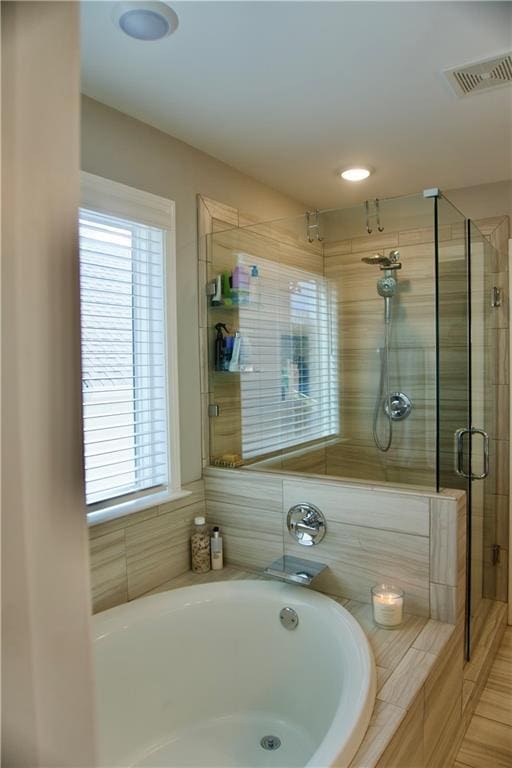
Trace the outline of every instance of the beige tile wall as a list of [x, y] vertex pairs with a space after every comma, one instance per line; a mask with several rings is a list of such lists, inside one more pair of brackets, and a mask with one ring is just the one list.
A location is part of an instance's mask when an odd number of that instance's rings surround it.
[[[389, 232], [326, 243], [324, 250], [325, 260], [325, 275], [334, 283], [337, 300], [339, 339], [339, 361], [341, 441], [326, 451], [326, 474], [385, 481], [409, 482], [435, 487], [435, 342], [434, 289], [434, 229], [424, 228], [419, 229]], [[372, 432], [373, 418], [380, 373], [380, 349], [384, 339], [383, 301], [377, 294], [376, 281], [382, 275], [377, 269], [361, 263], [362, 258], [376, 253], [385, 254], [394, 248], [399, 248], [403, 267], [397, 274], [398, 291], [393, 310], [391, 366], [391, 388], [405, 392], [413, 401], [413, 409], [407, 420], [393, 424], [394, 438], [390, 450], [383, 454], [375, 448]]]
[[97, 612], [131, 600], [157, 587], [166, 581], [190, 569], [190, 538], [194, 516], [205, 514], [204, 484], [201, 479], [184, 487], [191, 493], [183, 498], [111, 521], [89, 527], [90, 559], [93, 611]]
[[[385, 581], [397, 582], [406, 591], [406, 611], [453, 623], [463, 618], [464, 602], [465, 496], [457, 491], [441, 495], [345, 483], [341, 481], [306, 478], [289, 478], [285, 475], [239, 470], [207, 468], [205, 472], [206, 509], [210, 524], [220, 526], [224, 537], [225, 559], [228, 564], [263, 569], [283, 553], [320, 561], [328, 564], [328, 571], [319, 577], [315, 587], [329, 594], [369, 602], [371, 586]], [[327, 534], [321, 544], [313, 548], [305, 548], [295, 543], [285, 527], [286, 514], [289, 508], [300, 501], [309, 501], [322, 510], [327, 520]]]

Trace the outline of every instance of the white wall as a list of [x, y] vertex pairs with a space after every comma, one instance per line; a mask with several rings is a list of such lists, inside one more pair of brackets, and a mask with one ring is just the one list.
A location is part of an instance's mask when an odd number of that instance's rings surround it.
[[178, 327], [178, 346], [181, 424], [181, 461], [183, 482], [189, 482], [201, 477], [201, 441], [197, 288], [196, 195], [200, 193], [251, 214], [260, 220], [303, 214], [307, 206], [284, 196], [212, 157], [162, 132], [87, 97], [82, 97], [82, 169], [89, 172], [174, 200], [176, 204], [177, 235]]
[[[443, 190], [447, 198], [467, 217], [477, 219], [507, 215], [512, 219], [512, 179], [500, 182], [484, 184], [471, 187], [448, 190]], [[504, 172], [507, 176], [512, 176], [512, 169], [505, 167]]]
[[78, 289], [76, 217], [79, 189], [79, 74], [78, 3], [68, 2], [2, 2], [2, 9], [2, 332], [2, 605], [2, 764], [11, 768], [45, 766], [94, 766], [93, 689], [91, 653], [89, 575], [81, 461]]

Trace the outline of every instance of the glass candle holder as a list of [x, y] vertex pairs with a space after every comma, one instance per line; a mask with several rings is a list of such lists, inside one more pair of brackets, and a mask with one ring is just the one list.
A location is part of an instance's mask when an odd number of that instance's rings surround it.
[[393, 585], [385, 584], [373, 586], [371, 590], [374, 622], [381, 627], [388, 628], [395, 628], [401, 625], [403, 621], [404, 593], [402, 589]]

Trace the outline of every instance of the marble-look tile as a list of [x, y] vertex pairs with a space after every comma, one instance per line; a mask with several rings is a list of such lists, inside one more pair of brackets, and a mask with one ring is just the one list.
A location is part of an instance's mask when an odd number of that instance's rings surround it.
[[[461, 701], [459, 697], [453, 706], [451, 711], [444, 713], [445, 718], [442, 730], [435, 746], [428, 760], [425, 761], [426, 768], [450, 768], [457, 754], [458, 748], [463, 735], [463, 724], [461, 718]], [[428, 747], [425, 742], [425, 749]]]
[[470, 768], [509, 768], [512, 764], [512, 728], [508, 725], [475, 715], [472, 719], [464, 738], [457, 756], [457, 760]]
[[260, 573], [243, 570], [230, 566], [225, 566], [221, 571], [212, 571], [202, 574], [198, 574], [191, 571], [188, 571], [158, 586], [146, 594], [156, 594], [174, 589], [202, 584], [207, 584], [219, 581], [252, 580], [260, 580], [264, 578]]
[[475, 710], [476, 714], [496, 721], [512, 727], [512, 665], [498, 658], [494, 662], [488, 677], [487, 682], [481, 694]]
[[391, 674], [393, 670], [377, 665], [376, 664], [377, 682], [377, 692], [379, 692]]
[[413, 642], [413, 647], [419, 650], [426, 651], [432, 654], [437, 655], [444, 647], [453, 634], [455, 630], [453, 625], [437, 621], [430, 619]]
[[[509, 217], [505, 216], [499, 221], [495, 220], [493, 228], [489, 235], [489, 239], [491, 243], [496, 250], [496, 258], [493, 271], [498, 272], [503, 272], [507, 271], [509, 261], [508, 250], [509, 230], [510, 226]], [[480, 221], [476, 224], [480, 227]]]
[[457, 510], [457, 502], [448, 498], [430, 499], [430, 579], [435, 583], [457, 587], [458, 571], [457, 545], [458, 541]]
[[475, 693], [476, 684], [472, 681], [464, 679], [463, 678], [462, 696], [462, 709], [463, 715], [467, 707], [471, 707], [472, 700]]
[[330, 520], [327, 525], [327, 533], [321, 544], [311, 553], [292, 541], [292, 537], [285, 533], [284, 540], [285, 553], [306, 559], [320, 560], [329, 568], [317, 578], [317, 589], [331, 594], [340, 594], [353, 599], [365, 602], [370, 601], [370, 588], [377, 583], [396, 583], [404, 589], [406, 612], [429, 616], [429, 542], [428, 538], [373, 528], [337, 523]]
[[375, 766], [393, 735], [406, 715], [406, 710], [388, 703], [377, 700], [374, 709], [367, 731], [357, 752], [350, 764], [350, 768], [371, 768]]
[[118, 530], [90, 540], [90, 560], [93, 613], [101, 611], [127, 601], [128, 597], [127, 588], [127, 579], [125, 545], [125, 530]]
[[[451, 639], [442, 657], [437, 662], [425, 685], [425, 706], [424, 721], [425, 760], [428, 764], [445, 725], [447, 712], [451, 712], [457, 701], [459, 706], [458, 715], [459, 721], [462, 716], [463, 653], [463, 628], [461, 627]], [[454, 712], [453, 726], [455, 726], [457, 719]]]
[[[415, 245], [434, 241], [435, 233], [434, 226], [401, 231], [399, 233], [399, 246], [408, 245]], [[452, 236], [451, 225], [438, 226], [438, 238], [442, 241], [450, 240]]]
[[501, 659], [507, 662], [512, 668], [512, 629], [508, 626], [507, 626], [501, 639], [499, 648], [496, 655], [496, 659]]
[[352, 252], [352, 242], [349, 238], [349, 240], [328, 241], [324, 243], [324, 257], [327, 263], [328, 258], [349, 254]]
[[405, 615], [403, 624], [399, 628], [392, 630], [382, 628], [374, 623], [371, 605], [351, 600], [345, 605], [363, 628], [370, 642], [378, 666], [391, 670], [395, 669], [406, 653], [415, 642], [427, 624], [427, 620], [421, 616]]
[[501, 641], [503, 635], [506, 618], [506, 604], [489, 601], [489, 610], [485, 617], [480, 634], [475, 634], [473, 642], [473, 652], [470, 662], [465, 666], [464, 673], [464, 679], [478, 683], [482, 678], [485, 680], [493, 661], [496, 649]]
[[455, 624], [457, 620], [457, 588], [442, 584], [430, 583], [430, 614], [432, 618], [438, 621]]
[[239, 505], [245, 507], [261, 508], [263, 498], [264, 504], [269, 512], [281, 513], [283, 507], [282, 500], [282, 490], [283, 482], [281, 478], [277, 477], [258, 475], [236, 470], [224, 470], [215, 472], [211, 471], [205, 476], [205, 492], [207, 501]]
[[375, 250], [393, 248], [398, 246], [398, 232], [393, 232], [389, 233], [376, 233], [366, 236], [352, 238], [352, 252], [357, 253], [363, 251]]
[[[260, 506], [245, 507], [235, 503], [228, 503], [224, 501], [214, 501], [207, 499], [207, 514], [209, 523], [213, 525], [219, 525], [222, 530], [225, 562], [231, 565], [250, 568], [261, 569], [266, 567], [283, 554], [283, 540], [282, 517], [280, 513], [268, 508], [264, 499], [259, 501]], [[258, 503], [255, 499], [253, 505]]]
[[417, 692], [424, 684], [436, 661], [436, 657], [432, 654], [414, 648], [410, 648], [387, 681], [378, 695], [379, 700], [407, 709], [411, 704]]
[[320, 508], [328, 521], [351, 524], [424, 536], [429, 536], [429, 510], [428, 499], [421, 495], [408, 494], [399, 494], [372, 488], [365, 489], [348, 487], [324, 481], [316, 482], [304, 479], [292, 481], [283, 480], [283, 502], [285, 513], [292, 505], [305, 501], [310, 501]]
[[425, 764], [423, 738], [424, 699], [423, 690], [420, 690], [407, 714], [377, 763], [377, 768], [423, 768]]
[[128, 596], [130, 600], [147, 592], [166, 581], [190, 569], [190, 540], [194, 516], [204, 514], [205, 503], [201, 501], [193, 504], [132, 526], [126, 529], [126, 544], [128, 587]]
[[497, 373], [497, 377], [496, 384], [508, 385], [509, 381], [509, 356], [508, 333], [508, 329], [497, 329], [497, 360], [498, 364]]

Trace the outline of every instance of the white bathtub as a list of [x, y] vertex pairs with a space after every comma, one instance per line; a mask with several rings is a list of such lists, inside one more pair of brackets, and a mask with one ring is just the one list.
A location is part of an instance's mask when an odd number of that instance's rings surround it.
[[[97, 615], [94, 620], [100, 766], [136, 766], [168, 768], [233, 768], [305, 766], [348, 766], [365, 733], [374, 705], [376, 683], [374, 660], [365, 635], [349, 612], [329, 598], [307, 589], [270, 581], [233, 581], [182, 588], [137, 600]], [[295, 630], [284, 629], [278, 616], [283, 606], [295, 609], [300, 621]], [[282, 745], [272, 751], [259, 745], [264, 736], [278, 736]]]

